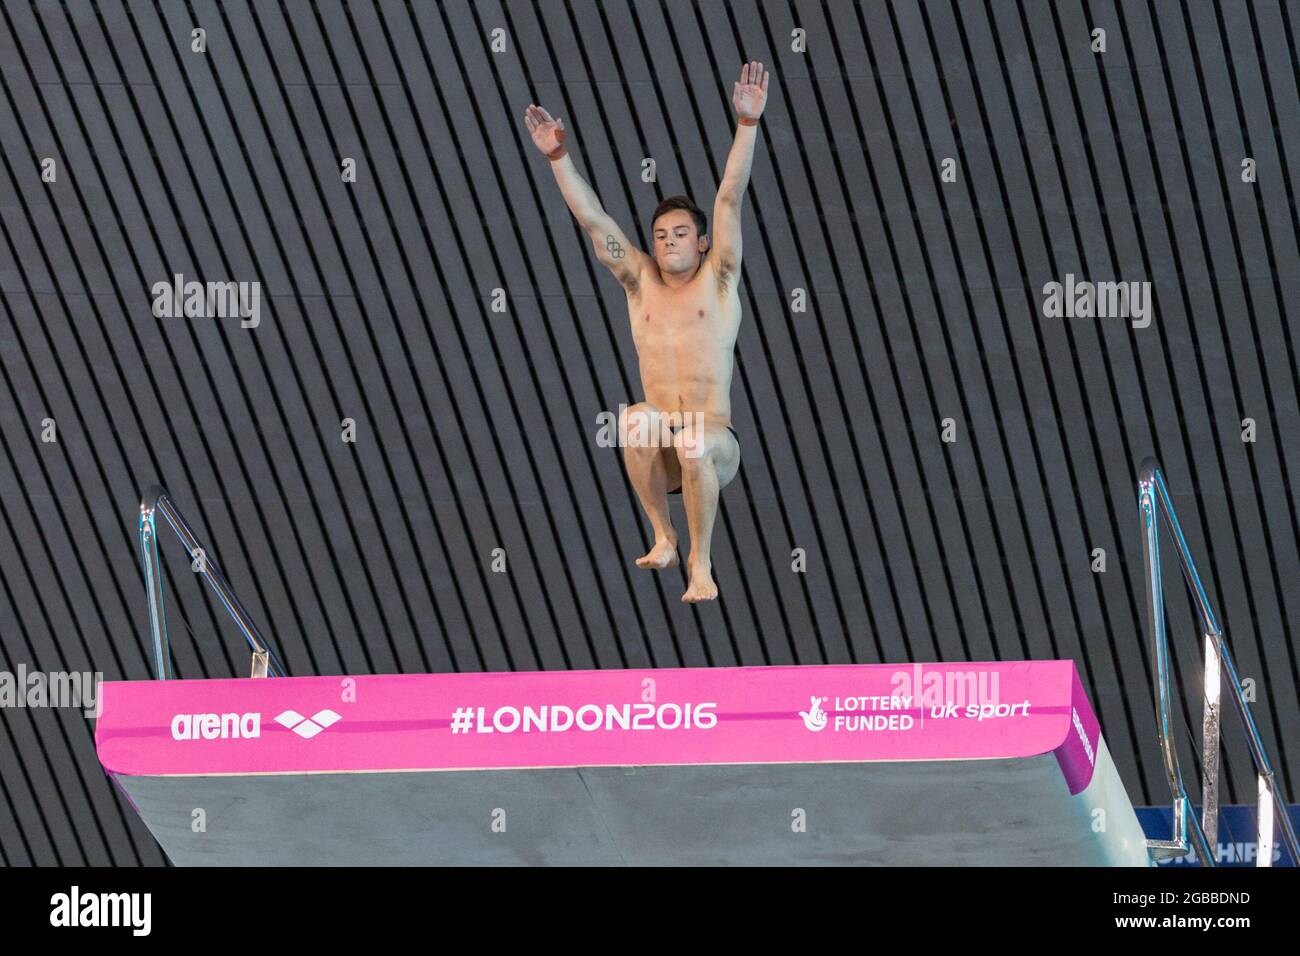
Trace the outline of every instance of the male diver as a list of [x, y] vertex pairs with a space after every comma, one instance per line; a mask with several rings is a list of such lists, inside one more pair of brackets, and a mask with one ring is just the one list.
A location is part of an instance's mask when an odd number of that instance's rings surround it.
[[731, 98], [738, 118], [735, 136], [715, 201], [712, 249], [703, 212], [686, 196], [673, 196], [661, 202], [652, 215], [653, 257], [636, 248], [605, 210], [566, 152], [572, 143], [562, 122], [537, 105], [528, 106], [524, 122], [537, 148], [547, 156], [566, 203], [593, 243], [597, 259], [613, 273], [625, 291], [645, 400], [622, 410], [618, 426], [627, 473], [654, 530], [654, 546], [635, 562], [640, 568], [665, 569], [678, 564], [677, 535], [671, 521], [667, 494], [682, 493], [690, 536], [689, 585], [681, 600], [691, 603], [716, 599], [718, 591], [711, 572], [710, 542], [721, 489], [731, 482], [740, 467], [740, 449], [731, 421], [730, 391], [741, 311], [738, 289], [742, 254], [741, 207], [750, 174], [759, 118], [765, 106], [770, 75], [758, 61], [744, 64]]

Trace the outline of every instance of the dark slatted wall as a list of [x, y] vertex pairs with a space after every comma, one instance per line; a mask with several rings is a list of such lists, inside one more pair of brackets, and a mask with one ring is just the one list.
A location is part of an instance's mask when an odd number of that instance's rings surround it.
[[[1073, 657], [1078, 662], [1134, 801], [1166, 799], [1154, 734], [1133, 476], [1144, 455], [1159, 455], [1285, 782], [1296, 793], [1300, 732], [1296, 652], [1300, 442], [1297, 384], [1300, 3], [1295, 0], [884, 0], [324, 1], [46, 0], [0, 6], [0, 671], [99, 669], [107, 679], [150, 677], [134, 521], [142, 489], [165, 483], [296, 674]], [[521, 122], [530, 101], [566, 119], [578, 164], [612, 214], [644, 247], [650, 211], [662, 196], [687, 191], [708, 211], [732, 136], [731, 84], [748, 57], [775, 69], [744, 212], [743, 320], [733, 396], [744, 461], [716, 529], [717, 605], [686, 608], [678, 571], [655, 577], [630, 565], [649, 540], [617, 451], [596, 444], [596, 415], [642, 397], [622, 292], [596, 262]], [[0, 710], [0, 863], [162, 863], [160, 851], [97, 767], [90, 723], [72, 710]], [[240, 675], [248, 665], [240, 641], [169, 535], [164, 544], [177, 668], [183, 677]], [[261, 321], [154, 317], [151, 288], [174, 276], [261, 283]], [[1152, 282], [1154, 321], [1044, 317], [1043, 286], [1067, 278]], [[1194, 618], [1169, 565], [1182, 734], [1200, 726]], [[1242, 738], [1229, 722], [1231, 802], [1254, 800]], [[356, 183], [341, 182], [342, 159], [356, 160]], [[190, 48], [193, 28], [206, 30], [206, 53]]]

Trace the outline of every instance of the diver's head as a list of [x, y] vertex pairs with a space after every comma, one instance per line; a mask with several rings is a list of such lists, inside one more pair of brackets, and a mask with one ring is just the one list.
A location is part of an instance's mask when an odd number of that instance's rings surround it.
[[652, 234], [654, 257], [662, 273], [677, 274], [688, 274], [696, 270], [709, 247], [709, 238], [706, 233], [707, 220], [703, 212], [687, 196], [679, 195], [664, 199], [655, 210], [652, 219]]

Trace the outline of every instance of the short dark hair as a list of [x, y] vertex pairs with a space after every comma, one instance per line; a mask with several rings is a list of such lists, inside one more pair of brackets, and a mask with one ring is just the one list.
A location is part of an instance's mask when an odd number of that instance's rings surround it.
[[653, 235], [654, 224], [662, 215], [675, 210], [685, 210], [690, 214], [696, 227], [698, 236], [706, 235], [707, 228], [707, 219], [705, 215], [694, 203], [690, 198], [684, 195], [676, 195], [664, 199], [657, 207], [652, 216], [651, 230]]

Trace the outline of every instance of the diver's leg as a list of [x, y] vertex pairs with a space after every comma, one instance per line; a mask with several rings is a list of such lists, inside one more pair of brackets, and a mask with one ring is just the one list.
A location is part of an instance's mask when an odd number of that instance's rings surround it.
[[639, 403], [623, 410], [620, 415], [619, 432], [624, 451], [624, 459], [629, 478], [652, 525], [654, 533], [654, 544], [649, 552], [636, 560], [637, 567], [660, 570], [678, 564], [677, 535], [671, 523], [667, 493], [680, 487], [681, 477], [672, 435], [659, 411], [647, 403]]
[[681, 471], [683, 496], [691, 541], [688, 561], [689, 585], [681, 600], [690, 603], [715, 599], [718, 592], [711, 573], [711, 538], [717, 511], [720, 491], [734, 478], [739, 468], [740, 456], [738, 443], [733, 433], [724, 425], [701, 420], [682, 428], [675, 437], [677, 457]]

